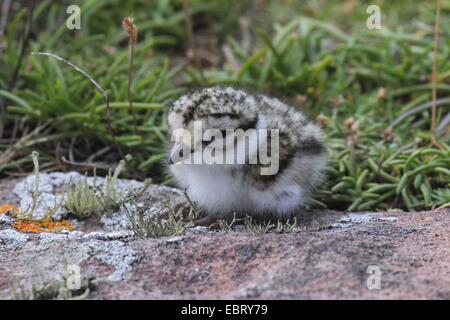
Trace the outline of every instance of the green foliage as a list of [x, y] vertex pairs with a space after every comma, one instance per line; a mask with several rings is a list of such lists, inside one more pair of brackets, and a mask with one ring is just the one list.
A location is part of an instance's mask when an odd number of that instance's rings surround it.
[[328, 182], [320, 189], [319, 197], [328, 207], [346, 209], [350, 211], [361, 211], [375, 209], [387, 209], [395, 207], [402, 207], [412, 210], [428, 208], [437, 208], [444, 203], [432, 199], [440, 198], [441, 194], [437, 194], [439, 187], [445, 188], [450, 182], [450, 173], [447, 169], [450, 165], [450, 149], [442, 150], [425, 147], [417, 147], [412, 144], [404, 145], [398, 143], [381, 143], [367, 140], [366, 144], [359, 144], [352, 148], [342, 145], [330, 160], [330, 167], [328, 171]]
[[[402, 114], [431, 99], [431, 89], [427, 83], [431, 68], [432, 39], [419, 37], [401, 32], [381, 32], [345, 34], [328, 23], [307, 17], [299, 17], [283, 26], [276, 26], [274, 36], [259, 29], [262, 46], [249, 56], [244, 54], [236, 39], [229, 38], [228, 42], [241, 66], [235, 73], [228, 70], [207, 74], [210, 82], [217, 84], [232, 83], [274, 92], [281, 96], [292, 97], [293, 102], [313, 114], [321, 113], [320, 117], [325, 127], [327, 144], [330, 152], [330, 160], [326, 182], [311, 204], [316, 207], [342, 209], [351, 211], [381, 209], [396, 207], [412, 210], [435, 208], [442, 203], [442, 193], [436, 194], [435, 188], [448, 188], [450, 181], [448, 168], [450, 163], [449, 136], [441, 132], [441, 150], [429, 147], [431, 140], [429, 111], [419, 113], [420, 119], [410, 116], [398, 124], [395, 120]], [[446, 62], [450, 51], [449, 43], [445, 42], [440, 57], [439, 71], [446, 74], [450, 73], [450, 65]], [[449, 93], [450, 87], [443, 83], [437, 88], [442, 94]], [[438, 110], [440, 120], [444, 117], [448, 104]], [[201, 78], [193, 76], [193, 82]], [[438, 197], [441, 201], [431, 201]]]

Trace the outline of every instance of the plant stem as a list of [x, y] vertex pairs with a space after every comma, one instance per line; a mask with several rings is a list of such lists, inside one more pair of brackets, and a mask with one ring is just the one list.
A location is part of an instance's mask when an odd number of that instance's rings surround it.
[[128, 81], [128, 91], [129, 109], [129, 113], [132, 114], [133, 118], [133, 124], [135, 133], [137, 130], [137, 121], [135, 111], [133, 108], [133, 104], [132, 97], [131, 88], [132, 74], [134, 55], [134, 49], [135, 45], [133, 40], [130, 36], [130, 56], [129, 60]]

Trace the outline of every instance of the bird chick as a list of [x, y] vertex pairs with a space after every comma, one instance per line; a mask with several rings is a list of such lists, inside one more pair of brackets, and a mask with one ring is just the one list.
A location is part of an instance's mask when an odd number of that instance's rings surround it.
[[248, 215], [261, 218], [287, 218], [305, 206], [322, 179], [327, 157], [326, 149], [323, 144], [321, 130], [301, 113], [277, 99], [261, 95], [252, 96], [243, 91], [230, 88], [213, 87], [193, 91], [181, 97], [172, 104], [168, 114], [169, 131], [171, 135], [170, 152], [168, 157], [169, 169], [179, 186], [187, 191], [190, 197], [209, 218], [220, 219]]

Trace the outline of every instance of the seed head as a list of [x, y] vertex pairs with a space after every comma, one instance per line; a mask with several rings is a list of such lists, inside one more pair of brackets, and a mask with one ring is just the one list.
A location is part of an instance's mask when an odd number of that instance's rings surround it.
[[129, 35], [130, 39], [132, 42], [136, 42], [137, 40], [138, 34], [138, 30], [135, 24], [134, 23], [134, 18], [130, 17], [124, 17], [122, 21], [122, 27], [126, 30]]

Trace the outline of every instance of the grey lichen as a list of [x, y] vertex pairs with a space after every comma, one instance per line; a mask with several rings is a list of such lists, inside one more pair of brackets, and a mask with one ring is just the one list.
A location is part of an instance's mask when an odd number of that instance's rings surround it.
[[87, 260], [94, 258], [99, 260], [114, 269], [110, 274], [105, 277], [106, 281], [121, 281], [126, 273], [132, 269], [132, 264], [140, 258], [135, 251], [127, 246], [125, 241], [132, 239], [134, 234], [130, 231], [114, 232], [96, 232], [84, 233], [75, 231], [64, 234], [43, 233], [39, 235], [39, 242], [33, 246], [33, 250], [45, 252], [50, 247], [54, 246], [55, 243], [64, 243], [64, 253], [60, 256], [54, 256], [55, 261], [51, 262], [46, 260], [41, 262], [39, 258], [35, 263], [44, 264], [50, 264], [54, 266], [59, 266], [53, 271], [56, 273], [61, 273], [61, 261], [66, 261], [70, 264], [74, 264], [78, 265]]
[[127, 247], [124, 242], [116, 240], [112, 241], [106, 241], [91, 239], [86, 244], [90, 249], [91, 255], [95, 257], [104, 263], [111, 266], [115, 269], [105, 280], [116, 282], [117, 281], [121, 281], [127, 272], [131, 271], [133, 264], [140, 258], [135, 251]]
[[1, 214], [0, 217], [0, 225], [4, 224], [5, 225], [9, 225], [13, 223], [14, 221], [15, 220], [8, 215], [6, 214]]

